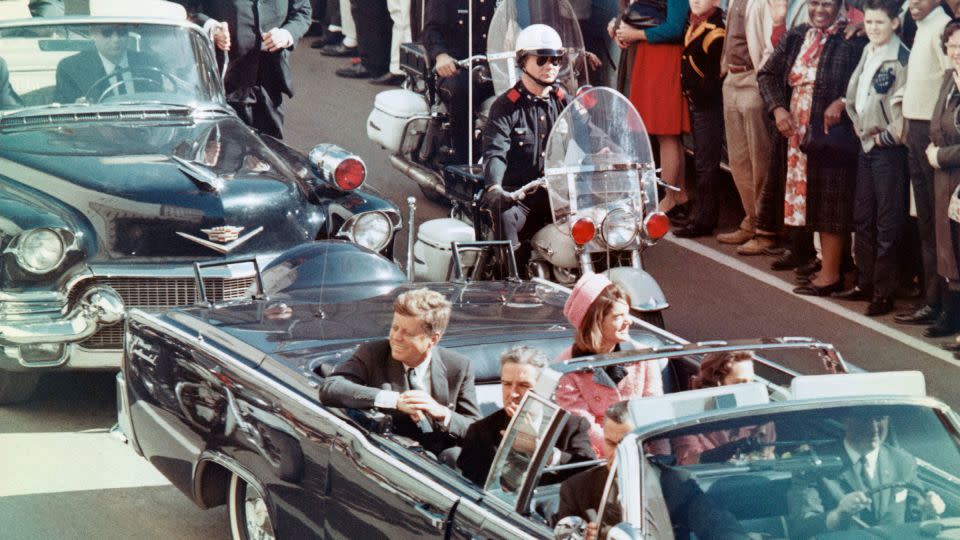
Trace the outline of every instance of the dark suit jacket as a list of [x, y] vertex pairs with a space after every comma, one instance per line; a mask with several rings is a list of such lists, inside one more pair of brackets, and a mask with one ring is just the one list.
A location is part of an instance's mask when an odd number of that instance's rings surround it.
[[[262, 0], [255, 2], [248, 0], [175, 0], [185, 7], [197, 24], [202, 25], [211, 19], [228, 24], [231, 36], [231, 48], [229, 52], [229, 64], [224, 83], [229, 101], [242, 101], [238, 98], [246, 89], [259, 87], [293, 96], [293, 82], [288, 60], [289, 48], [272, 53], [261, 49], [261, 34], [274, 28], [281, 28], [290, 32], [295, 45], [303, 36], [311, 24], [311, 6], [309, 0]], [[220, 51], [216, 52], [222, 60]]]
[[[501, 431], [506, 429], [510, 420], [503, 408], [474, 423], [467, 430], [462, 443], [462, 448], [457, 464], [464, 476], [482, 487], [502, 440]], [[589, 424], [584, 418], [571, 415], [559, 435], [554, 447], [562, 451], [561, 464], [585, 461], [596, 459], [589, 436]]]
[[[62, 103], [72, 103], [89, 93], [95, 94], [94, 98], [107, 89], [111, 83], [108, 79], [98, 83], [96, 89], [92, 88], [94, 84], [107, 76], [98, 53], [95, 49], [82, 52], [64, 59], [57, 65], [56, 80], [55, 101]], [[143, 54], [132, 51], [127, 51], [127, 62], [129, 67], [135, 69], [155, 65]], [[144, 75], [135, 75], [141, 77]]]
[[[835, 508], [843, 496], [854, 491], [864, 491], [865, 487], [843, 446], [839, 444], [824, 450], [821, 455], [839, 456], [844, 462], [843, 470], [829, 477], [817, 475], [794, 480], [788, 492], [788, 501], [791, 536], [797, 538], [808, 538], [826, 531], [826, 514]], [[917, 482], [916, 461], [913, 456], [897, 448], [883, 444], [878, 457], [876, 485], [898, 482]], [[872, 526], [904, 523], [906, 508], [906, 498], [897, 502], [897, 490], [884, 490], [874, 496], [874, 504], [878, 510], [875, 517], [863, 514], [859, 517]]]
[[9, 72], [6, 62], [0, 57], [0, 109], [16, 108], [22, 106], [22, 101], [12, 87], [9, 80]]
[[578, 516], [588, 521], [587, 509], [591, 509], [598, 512], [609, 471], [605, 463], [597, 466], [573, 475], [562, 483], [560, 489], [560, 501], [557, 516], [558, 520], [568, 516]]
[[[320, 401], [326, 406], [358, 408], [373, 408], [375, 399], [383, 384], [389, 384], [394, 391], [403, 392], [405, 388], [404, 365], [392, 358], [388, 340], [383, 339], [362, 344], [351, 358], [336, 368], [331, 375], [322, 381], [319, 391]], [[439, 403], [448, 407], [452, 412], [451, 420], [446, 432], [458, 440], [462, 438], [469, 427], [480, 415], [475, 392], [473, 371], [467, 358], [455, 352], [437, 347], [433, 350], [430, 369], [432, 397]], [[423, 438], [419, 436], [419, 431], [406, 414], [393, 411], [395, 432], [404, 435], [413, 436], [432, 450]], [[435, 428], [435, 434], [444, 430]]]

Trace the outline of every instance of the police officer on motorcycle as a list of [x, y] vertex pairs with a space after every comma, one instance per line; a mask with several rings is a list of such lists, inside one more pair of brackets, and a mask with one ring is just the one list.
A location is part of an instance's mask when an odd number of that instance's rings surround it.
[[540, 189], [528, 194], [512, 193], [543, 174], [545, 147], [555, 120], [571, 100], [557, 80], [566, 53], [559, 35], [553, 28], [542, 24], [533, 24], [519, 32], [516, 43], [516, 62], [521, 71], [521, 78], [510, 90], [497, 97], [491, 108], [490, 115], [483, 134], [483, 170], [485, 185], [483, 203], [490, 209], [497, 240], [509, 239], [514, 246], [518, 269], [523, 273], [531, 256], [530, 238], [552, 219], [547, 190]]
[[[461, 69], [456, 62], [472, 55], [484, 54], [487, 43], [487, 36], [497, 3], [496, 0], [473, 0], [473, 38], [472, 51], [468, 42], [468, 30], [470, 9], [469, 0], [427, 0], [425, 9], [426, 19], [420, 39], [433, 63], [438, 76], [437, 89], [440, 99], [447, 104], [451, 122], [451, 127], [456, 153], [456, 163], [465, 163], [467, 159], [467, 144], [474, 139], [469, 132], [471, 113], [468, 97], [471, 76], [468, 70]], [[494, 93], [492, 83], [485, 82], [475, 85], [473, 99], [474, 111]]]

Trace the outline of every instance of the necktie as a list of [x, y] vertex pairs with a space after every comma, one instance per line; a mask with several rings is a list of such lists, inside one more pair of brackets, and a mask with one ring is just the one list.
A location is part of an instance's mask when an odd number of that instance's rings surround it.
[[[874, 471], [874, 477], [871, 478], [867, 468], [867, 459], [864, 454], [858, 461], [859, 474], [862, 482], [866, 489], [870, 490], [876, 487], [876, 478], [877, 470]], [[876, 498], [876, 494], [868, 494], [868, 496], [871, 500], [871, 507], [867, 510], [865, 510], [868, 519], [871, 523], [875, 521], [875, 512], [877, 507]]]
[[406, 378], [407, 386], [408, 390], [423, 390], [423, 387], [419, 380], [415, 377], [414, 369], [406, 369]]

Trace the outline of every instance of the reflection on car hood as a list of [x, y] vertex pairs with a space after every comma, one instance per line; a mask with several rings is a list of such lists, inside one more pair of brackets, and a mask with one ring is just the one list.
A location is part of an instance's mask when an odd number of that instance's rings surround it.
[[218, 255], [215, 251], [176, 233], [180, 232], [208, 241], [208, 234], [200, 231], [226, 225], [243, 228], [241, 236], [261, 227], [265, 228], [230, 254], [277, 251], [314, 238], [322, 219], [316, 219], [317, 208], [308, 202], [307, 196], [289, 165], [279, 159], [249, 128], [230, 115], [208, 120], [167, 122], [142, 122], [130, 121], [83, 123], [5, 133], [0, 140], [0, 177], [1, 189], [13, 192], [30, 192], [30, 196], [63, 200], [98, 239], [95, 259], [177, 257], [191, 260]]

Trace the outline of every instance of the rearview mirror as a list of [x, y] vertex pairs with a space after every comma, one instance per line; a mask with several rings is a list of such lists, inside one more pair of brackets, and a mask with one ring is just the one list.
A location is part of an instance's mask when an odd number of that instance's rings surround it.
[[579, 516], [567, 516], [560, 520], [554, 528], [554, 540], [582, 540], [585, 536], [587, 522]]

